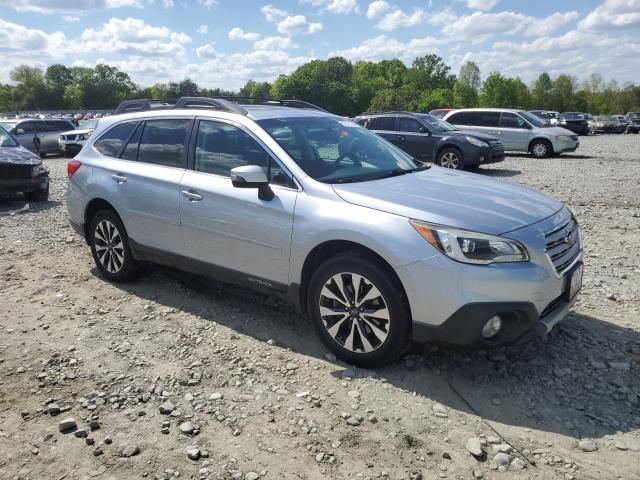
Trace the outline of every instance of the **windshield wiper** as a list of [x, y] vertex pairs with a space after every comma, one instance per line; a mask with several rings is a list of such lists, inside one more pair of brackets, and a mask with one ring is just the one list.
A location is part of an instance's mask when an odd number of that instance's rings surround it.
[[421, 171], [427, 170], [427, 169], [431, 168], [431, 164], [427, 163], [411, 169], [395, 169], [388, 171], [381, 175], [375, 178], [377, 179], [388, 178], [416, 172]]

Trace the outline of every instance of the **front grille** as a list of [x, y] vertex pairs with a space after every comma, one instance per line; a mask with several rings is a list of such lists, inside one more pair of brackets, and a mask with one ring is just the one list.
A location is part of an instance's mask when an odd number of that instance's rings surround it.
[[0, 180], [25, 179], [31, 178], [32, 167], [28, 165], [0, 165]]
[[76, 135], [66, 135], [66, 140], [69, 141], [74, 140], [76, 139]]
[[574, 261], [579, 256], [581, 249], [579, 228], [575, 220], [572, 217], [568, 222], [545, 235], [545, 251], [559, 274], [564, 274], [568, 267], [570, 267]]

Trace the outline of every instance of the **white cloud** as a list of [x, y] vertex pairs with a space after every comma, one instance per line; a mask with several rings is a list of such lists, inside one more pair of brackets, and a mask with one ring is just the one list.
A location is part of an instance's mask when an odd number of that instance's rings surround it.
[[640, 28], [640, 0], [605, 0], [603, 4], [587, 15], [579, 24], [579, 29], [584, 30], [625, 29], [632, 28]]
[[327, 11], [334, 14], [348, 14], [357, 9], [358, 7], [356, 0], [332, 0], [327, 6]]
[[37, 29], [33, 29], [17, 24], [0, 19], [0, 45], [2, 45], [3, 57], [12, 56], [16, 56], [25, 61], [25, 53], [28, 52], [31, 58], [38, 58], [42, 56], [48, 58], [60, 57], [63, 53], [67, 40], [64, 34], [60, 32], [49, 34]]
[[290, 35], [301, 33], [313, 34], [322, 30], [322, 23], [309, 23], [304, 15], [295, 15], [293, 16], [288, 16], [281, 20], [277, 25], [278, 32], [283, 34]]
[[262, 39], [255, 42], [254, 47], [255, 50], [284, 50], [292, 47], [293, 43], [291, 37], [275, 36], [270, 37], [266, 37]]
[[219, 3], [218, 0], [198, 0], [199, 3], [205, 7], [209, 9], [213, 7], [218, 6]]
[[535, 36], [546, 36], [563, 26], [575, 20], [579, 17], [579, 13], [575, 11], [561, 13], [557, 12], [545, 18], [537, 19], [531, 18], [530, 23], [525, 32], [526, 35]]
[[378, 61], [384, 59], [399, 58], [408, 62], [421, 55], [437, 52], [440, 47], [448, 43], [447, 39], [439, 38], [428, 36], [427, 37], [415, 38], [407, 42], [402, 42], [386, 35], [379, 35], [381, 36], [369, 39], [354, 47], [346, 49], [331, 52], [328, 56], [341, 56], [355, 61], [359, 60], [374, 61]]
[[390, 4], [384, 0], [377, 0], [370, 3], [367, 10], [366, 15], [369, 19], [377, 18], [378, 17], [391, 8]]
[[277, 22], [283, 18], [288, 16], [288, 12], [280, 9], [278, 9], [269, 4], [262, 7], [261, 10], [268, 22]]
[[65, 22], [76, 22], [80, 20], [81, 19], [77, 16], [69, 15], [63, 15], [62, 18]]
[[196, 48], [196, 53], [199, 58], [214, 58], [218, 55], [215, 49], [212, 44], [206, 44]]
[[228, 32], [228, 38], [232, 40], [246, 40], [253, 41], [257, 40], [260, 36], [258, 33], [244, 32], [240, 27], [235, 27]]
[[427, 15], [425, 11], [416, 7], [410, 15], [401, 10], [397, 9], [383, 16], [381, 20], [377, 23], [377, 28], [386, 31], [390, 31], [405, 27], [412, 27], [421, 24], [427, 20]]
[[144, 20], [131, 18], [122, 19], [112, 18], [99, 28], [90, 28], [83, 31], [80, 37], [80, 43], [77, 47], [77, 51], [145, 56], [164, 56], [169, 55], [173, 56], [185, 54], [185, 45], [191, 42], [191, 38], [186, 34], [172, 31], [166, 27], [157, 27], [146, 24]]
[[205, 35], [208, 33], [208, 26], [205, 24], [203, 24], [199, 26], [196, 31], [198, 34]]
[[174, 5], [174, 1], [172, 0], [163, 0], [163, 4], [164, 8], [169, 9], [167, 8], [172, 8]]
[[0, 6], [10, 8], [22, 12], [32, 12], [46, 14], [69, 14], [70, 12], [74, 14], [100, 9], [112, 9], [126, 7], [133, 7], [142, 8], [142, 4], [140, 0], [0, 0]]
[[467, 0], [467, 7], [474, 10], [489, 10], [499, 3], [500, 0]]

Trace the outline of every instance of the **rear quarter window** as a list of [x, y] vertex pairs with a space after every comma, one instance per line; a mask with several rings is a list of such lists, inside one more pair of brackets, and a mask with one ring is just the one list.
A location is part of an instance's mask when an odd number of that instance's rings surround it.
[[123, 122], [112, 127], [108, 130], [94, 143], [93, 147], [102, 154], [109, 157], [117, 158], [125, 143], [129, 138], [138, 124], [138, 121], [131, 121], [129, 122]]

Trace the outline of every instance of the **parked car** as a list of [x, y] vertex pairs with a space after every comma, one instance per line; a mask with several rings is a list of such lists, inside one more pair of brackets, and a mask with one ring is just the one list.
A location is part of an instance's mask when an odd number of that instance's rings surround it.
[[588, 127], [589, 131], [590, 134], [595, 133], [594, 130], [594, 123], [595, 121], [593, 115], [586, 113], [582, 115], [584, 115], [584, 118], [587, 122]]
[[58, 139], [58, 143], [60, 150], [65, 157], [73, 157], [80, 151], [98, 123], [98, 119], [93, 119], [80, 122], [79, 128], [69, 131], [61, 133]]
[[451, 111], [453, 111], [453, 109], [445, 108], [441, 108], [443, 109], [435, 109], [430, 111], [429, 114], [442, 118], [448, 113]]
[[10, 132], [17, 140], [24, 147], [43, 156], [47, 154], [60, 154], [61, 152], [59, 148], [58, 141], [59, 134], [63, 132], [73, 130], [75, 127], [71, 121], [62, 119], [58, 120], [28, 119], [23, 119], [15, 122]]
[[476, 131], [483, 134], [494, 135], [500, 139], [506, 151], [526, 152], [537, 158], [543, 158], [555, 154], [575, 151], [579, 145], [578, 137], [572, 132], [563, 128], [550, 126], [543, 120], [528, 112], [520, 110], [491, 108], [480, 108], [478, 109], [464, 109], [451, 112], [444, 117], [446, 121], [466, 130]]
[[562, 127], [575, 133], [579, 135], [587, 135], [590, 133], [589, 128], [588, 121], [584, 118], [584, 114], [577, 112], [565, 112], [560, 114], [558, 118], [558, 126]]
[[554, 111], [540, 110], [529, 110], [529, 114], [530, 113], [542, 119], [542, 120], [546, 120], [549, 124], [554, 126], [558, 124], [558, 120], [559, 112]]
[[143, 100], [123, 102], [112, 117], [102, 120], [79, 155], [68, 163], [67, 207], [73, 227], [86, 239], [101, 276], [117, 283], [134, 277], [141, 261], [157, 262], [252, 287], [287, 299], [309, 316], [325, 346], [348, 363], [372, 368], [397, 358], [413, 340], [488, 347], [525, 342], [546, 333], [567, 316], [581, 286], [583, 246], [577, 220], [567, 207], [539, 191], [485, 176], [416, 163], [411, 156], [363, 127], [300, 101], [267, 101], [261, 105], [242, 105], [220, 98], [182, 98], [172, 107]]
[[463, 131], [433, 115], [408, 112], [390, 112], [374, 113], [364, 113], [354, 119], [355, 122], [376, 133], [403, 150], [414, 158], [422, 162], [433, 162], [445, 168], [460, 169], [467, 167], [476, 167], [483, 164], [504, 161], [504, 148], [499, 140], [489, 135]]
[[616, 119], [617, 119], [620, 126], [619, 131], [620, 129], [619, 133], [625, 133], [627, 132], [628, 122], [625, 116], [623, 115], [615, 115]]
[[49, 193], [49, 172], [43, 164], [42, 160], [26, 149], [0, 125], [0, 194], [6, 194], [23, 193], [28, 201], [47, 201]]
[[640, 133], [640, 112], [630, 112], [625, 115], [627, 122], [627, 133]]
[[594, 117], [594, 133], [618, 133], [620, 126], [619, 122], [617, 118], [611, 115], [600, 115]]

